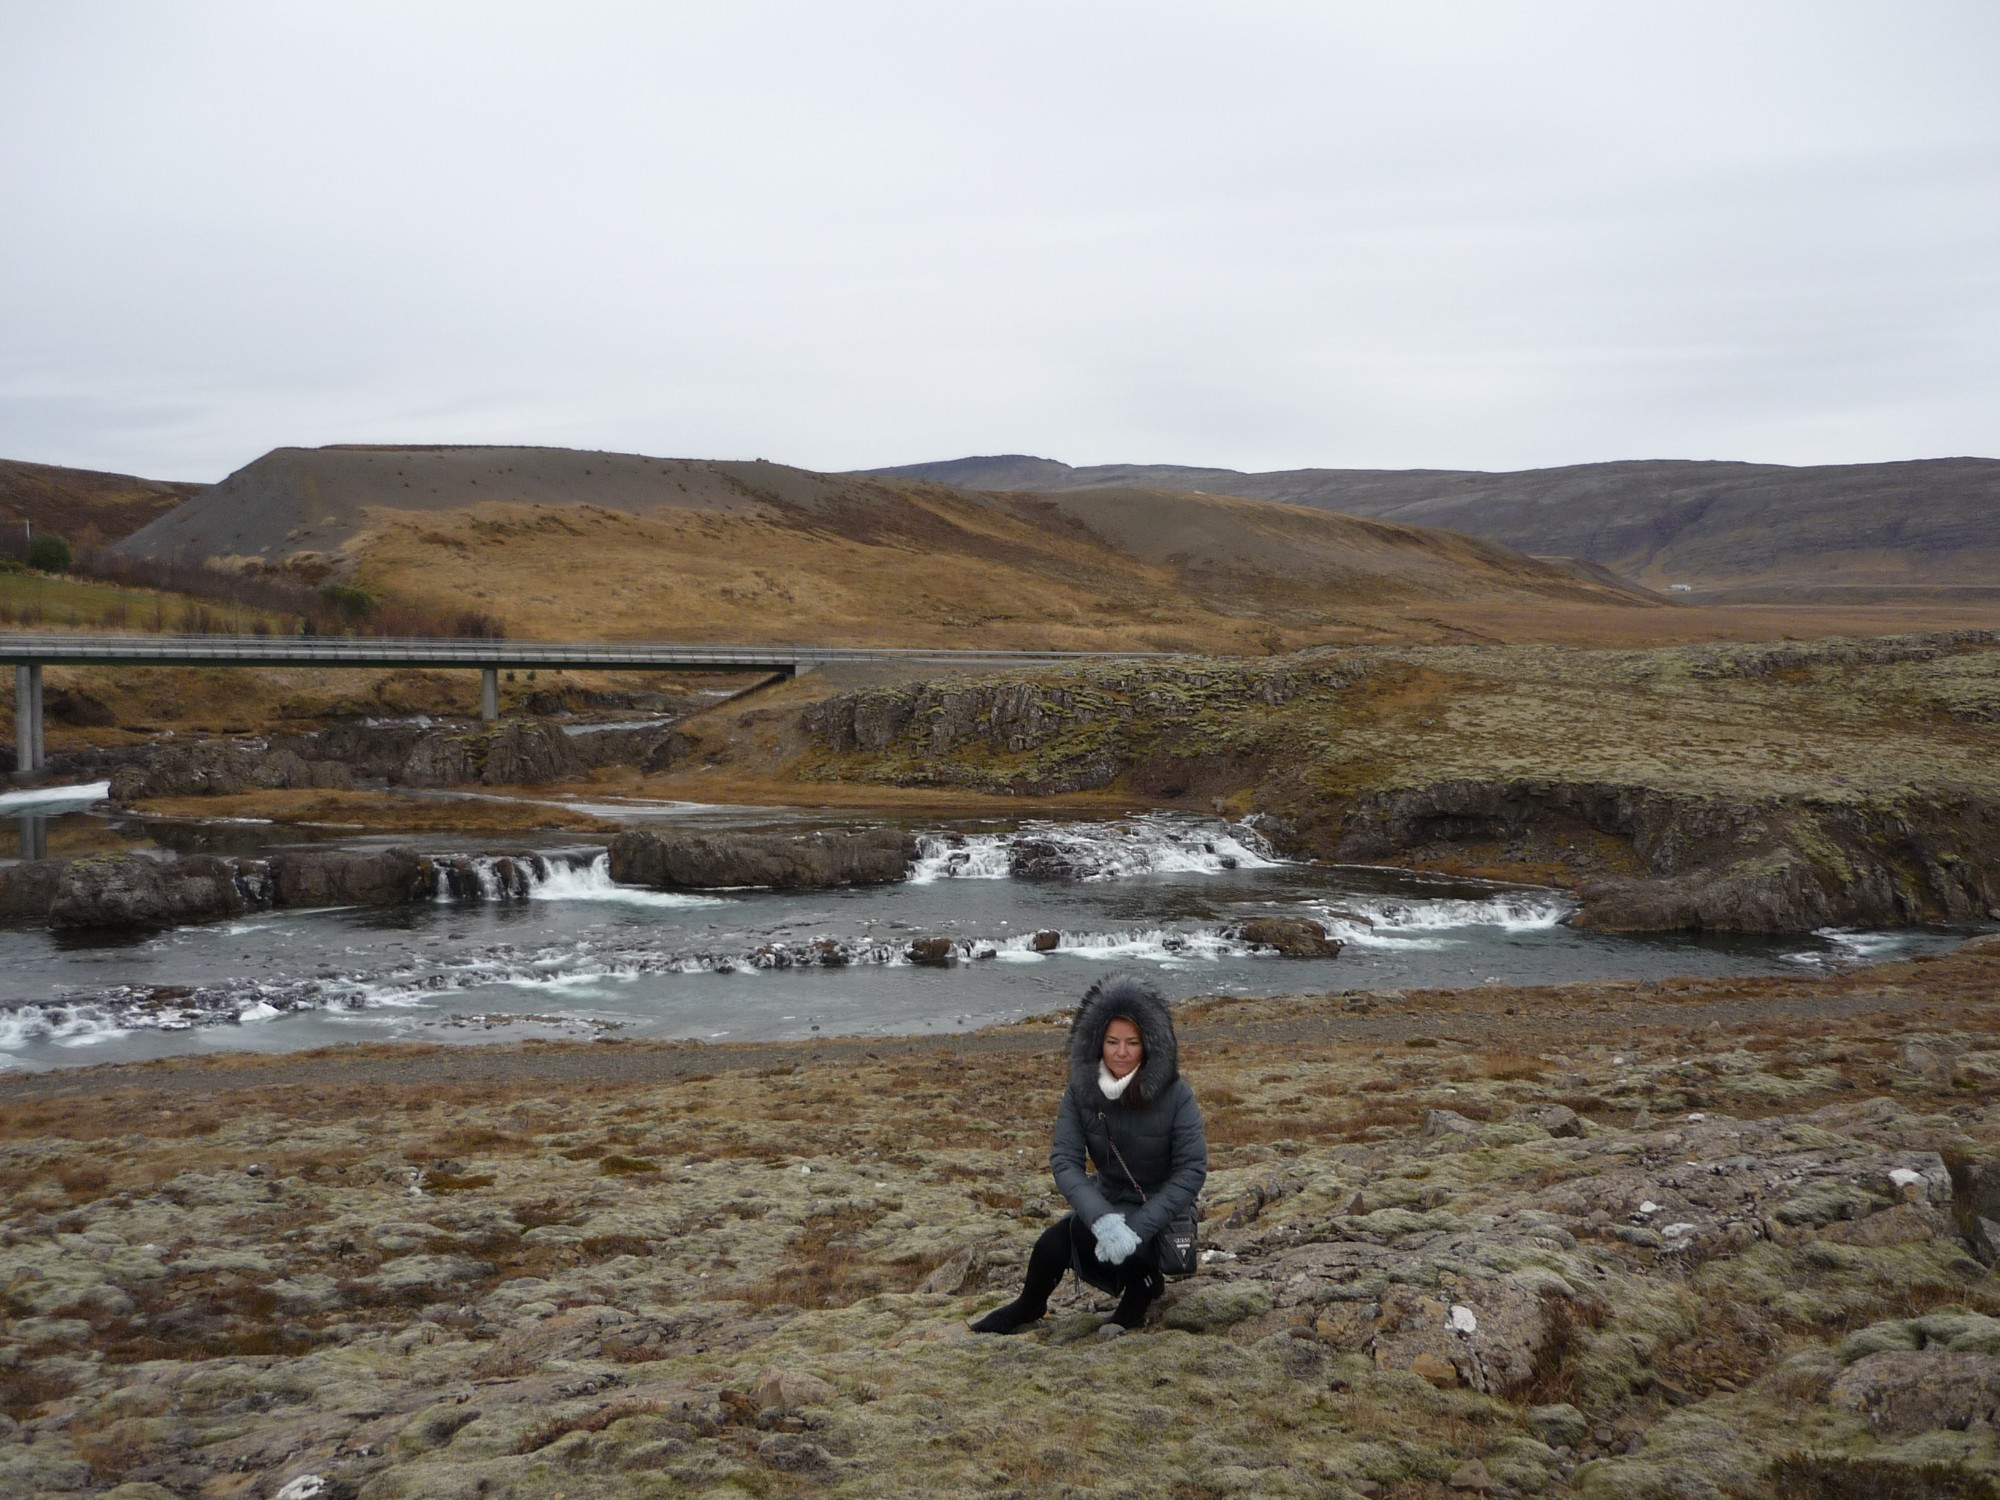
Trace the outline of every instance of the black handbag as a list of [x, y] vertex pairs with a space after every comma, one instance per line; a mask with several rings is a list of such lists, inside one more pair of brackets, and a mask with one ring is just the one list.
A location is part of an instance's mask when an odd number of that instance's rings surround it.
[[[1163, 1275], [1174, 1279], [1194, 1275], [1199, 1267], [1198, 1220], [1195, 1208], [1191, 1205], [1188, 1209], [1170, 1219], [1166, 1226], [1155, 1234], [1151, 1242], [1156, 1263]], [[1105, 1129], [1106, 1140], [1120, 1169], [1145, 1203], [1148, 1197], [1124, 1160], [1102, 1110], [1097, 1114]]]

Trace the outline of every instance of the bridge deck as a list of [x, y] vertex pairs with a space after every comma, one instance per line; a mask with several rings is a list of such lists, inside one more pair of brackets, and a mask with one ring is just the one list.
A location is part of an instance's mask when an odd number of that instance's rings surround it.
[[1163, 656], [1160, 652], [1036, 652], [980, 650], [820, 647], [789, 645], [732, 646], [655, 643], [584, 643], [309, 636], [40, 635], [0, 633], [0, 664], [16, 667], [17, 774], [33, 773], [44, 766], [42, 668], [49, 664], [72, 665], [397, 667], [410, 666], [478, 668], [482, 673], [481, 716], [490, 721], [498, 717], [498, 674], [501, 669], [560, 669], [802, 673], [841, 662], [905, 661], [964, 667], [1000, 667], [1050, 661]]

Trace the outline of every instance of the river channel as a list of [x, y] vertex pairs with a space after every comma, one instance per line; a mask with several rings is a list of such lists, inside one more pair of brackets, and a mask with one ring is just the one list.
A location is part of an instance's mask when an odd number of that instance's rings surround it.
[[[26, 924], [0, 927], [0, 1072], [230, 1050], [284, 1051], [357, 1041], [641, 1037], [734, 1041], [950, 1031], [1001, 1023], [1066, 1007], [1096, 976], [1121, 967], [1147, 974], [1172, 998], [1803, 971], [1851, 961], [1945, 949], [1967, 934], [1938, 928], [1768, 938], [1605, 936], [1565, 925], [1574, 903], [1559, 890], [1420, 876], [1399, 870], [1295, 864], [1275, 858], [1250, 826], [1158, 812], [1090, 822], [834, 818], [819, 812], [652, 803], [569, 803], [636, 826], [753, 829], [895, 823], [919, 835], [924, 855], [904, 884], [797, 893], [742, 889], [683, 895], [614, 886], [598, 844], [570, 835], [382, 838], [243, 823], [165, 824], [117, 816], [95, 787], [0, 796], [27, 855], [85, 827], [140, 849], [261, 855], [303, 845], [372, 848], [398, 843], [430, 853], [533, 851], [535, 870], [525, 897], [489, 889], [391, 909], [283, 910], [138, 938], [80, 940]], [[1271, 914], [1314, 917], [1347, 944], [1336, 959], [1282, 959], [1225, 935], [1232, 923]], [[1025, 833], [1069, 848], [1084, 877], [1028, 880], [1009, 874], [1009, 843]], [[943, 969], [910, 964], [906, 949], [917, 936], [952, 939], [960, 958]], [[1053, 950], [1037, 951], [1037, 934], [1058, 934]]]

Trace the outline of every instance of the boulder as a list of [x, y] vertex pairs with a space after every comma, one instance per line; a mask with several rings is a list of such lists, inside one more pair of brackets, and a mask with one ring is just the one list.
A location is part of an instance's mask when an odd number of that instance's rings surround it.
[[1448, 1480], [1448, 1487], [1453, 1490], [1484, 1494], [1493, 1493], [1495, 1485], [1484, 1464], [1477, 1458], [1465, 1460], [1453, 1473]]
[[1828, 1398], [1833, 1404], [1865, 1417], [1878, 1435], [1901, 1438], [1932, 1430], [1962, 1430], [1973, 1424], [1990, 1427], [2000, 1409], [2000, 1360], [1989, 1354], [1930, 1348], [1914, 1351], [1883, 1351], [1860, 1358], [1834, 1382]]
[[948, 967], [953, 961], [956, 954], [956, 945], [949, 939], [938, 937], [917, 938], [909, 944], [905, 952], [906, 959], [913, 965], [932, 967]]
[[1590, 1432], [1589, 1421], [1576, 1406], [1566, 1403], [1530, 1406], [1524, 1414], [1525, 1423], [1537, 1439], [1551, 1447], [1579, 1447]]
[[1014, 838], [1008, 845], [1009, 874], [1017, 879], [1080, 880], [1102, 873], [1102, 861], [1093, 857], [1087, 846], [1029, 835]]
[[1273, 949], [1285, 956], [1311, 958], [1337, 956], [1344, 946], [1341, 941], [1330, 937], [1322, 924], [1306, 918], [1261, 917], [1249, 919], [1225, 928], [1224, 936], [1259, 947]]
[[1183, 1293], [1165, 1308], [1162, 1320], [1165, 1327], [1198, 1333], [1218, 1332], [1248, 1319], [1261, 1316], [1272, 1310], [1273, 1299], [1267, 1288], [1251, 1283], [1204, 1282]]
[[48, 907], [48, 924], [57, 929], [152, 929], [239, 916], [247, 907], [230, 863], [204, 854], [168, 862], [135, 855], [108, 855], [75, 859], [62, 870]]
[[0, 869], [0, 918], [41, 920], [46, 918], [63, 871], [71, 861], [64, 859], [29, 860]]
[[1426, 1111], [1421, 1124], [1421, 1137], [1425, 1139], [1436, 1139], [1453, 1135], [1474, 1134], [1480, 1129], [1479, 1123], [1455, 1111], [1434, 1108]]
[[825, 1405], [838, 1397], [838, 1390], [829, 1382], [811, 1374], [770, 1365], [760, 1372], [749, 1393], [751, 1405], [759, 1411], [772, 1410], [786, 1412], [810, 1405]]
[[905, 878], [918, 853], [913, 835], [889, 830], [797, 834], [623, 832], [613, 838], [608, 856], [613, 881], [665, 889], [759, 886], [789, 889], [895, 882]]
[[280, 907], [318, 907], [342, 905], [389, 905], [428, 898], [432, 893], [426, 878], [427, 862], [408, 849], [397, 848], [373, 853], [342, 851], [315, 851], [276, 854], [267, 862], [272, 903]]
[[1544, 1129], [1554, 1138], [1580, 1138], [1586, 1133], [1584, 1123], [1575, 1111], [1564, 1105], [1554, 1102], [1522, 1106], [1514, 1112], [1512, 1119]]
[[1949, 1087], [1960, 1056], [1960, 1049], [1947, 1039], [1932, 1036], [1916, 1036], [1906, 1040], [1903, 1049], [1903, 1065], [1938, 1087]]
[[918, 1287], [919, 1292], [934, 1295], [955, 1295], [962, 1290], [971, 1273], [975, 1252], [968, 1247], [953, 1254], [931, 1271]]

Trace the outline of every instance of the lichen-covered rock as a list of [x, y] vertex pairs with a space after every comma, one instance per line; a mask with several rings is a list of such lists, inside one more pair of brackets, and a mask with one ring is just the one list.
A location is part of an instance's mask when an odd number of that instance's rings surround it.
[[749, 1393], [751, 1404], [758, 1410], [792, 1411], [802, 1407], [827, 1404], [838, 1397], [838, 1389], [828, 1381], [803, 1371], [772, 1365], [760, 1372]]
[[1268, 1312], [1273, 1304], [1270, 1293], [1259, 1285], [1209, 1281], [1196, 1284], [1175, 1297], [1165, 1309], [1162, 1320], [1166, 1327], [1194, 1332], [1215, 1332]]
[[1940, 1429], [1961, 1430], [1976, 1422], [1990, 1427], [2000, 1407], [2000, 1359], [1988, 1353], [1955, 1352], [1945, 1347], [1905, 1351], [1888, 1350], [1863, 1356], [1836, 1380], [1828, 1397], [1833, 1404], [1864, 1416], [1876, 1432], [1900, 1438]]
[[1578, 1447], [1591, 1430], [1589, 1420], [1574, 1405], [1566, 1403], [1530, 1406], [1523, 1416], [1526, 1424], [1539, 1440], [1552, 1447]]

